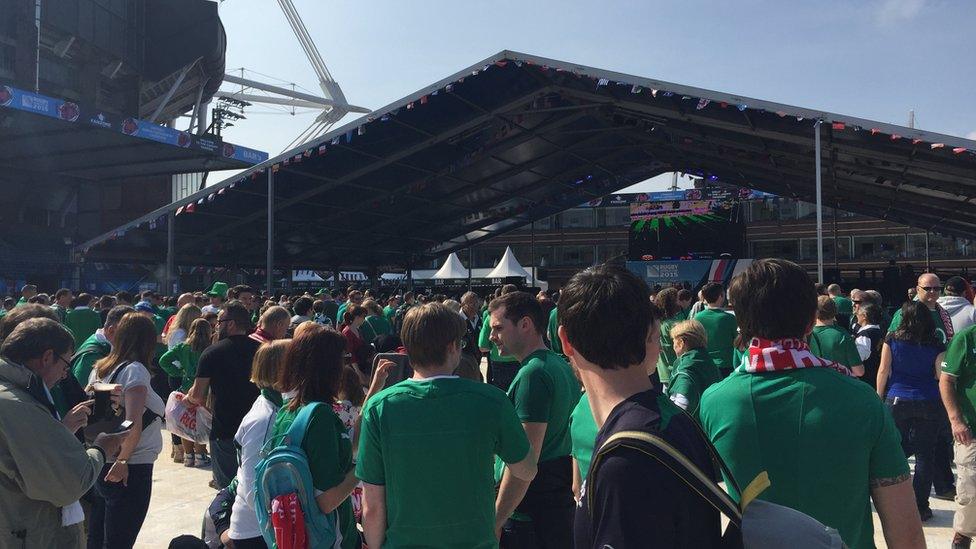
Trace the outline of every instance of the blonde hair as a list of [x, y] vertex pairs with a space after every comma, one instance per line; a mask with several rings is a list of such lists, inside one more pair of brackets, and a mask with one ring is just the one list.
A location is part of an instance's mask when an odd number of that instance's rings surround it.
[[671, 340], [681, 340], [687, 349], [707, 348], [707, 336], [703, 326], [698, 320], [685, 320], [674, 325], [670, 332]]
[[253, 360], [250, 381], [260, 388], [273, 389], [282, 369], [287, 351], [291, 342], [291, 338], [271, 341], [261, 345], [256, 352]]
[[194, 321], [202, 316], [202, 312], [200, 308], [193, 304], [187, 304], [180, 308], [176, 314], [167, 332], [166, 343], [170, 343], [170, 340], [177, 329], [182, 329], [184, 333], [184, 338], [190, 334], [191, 328]]

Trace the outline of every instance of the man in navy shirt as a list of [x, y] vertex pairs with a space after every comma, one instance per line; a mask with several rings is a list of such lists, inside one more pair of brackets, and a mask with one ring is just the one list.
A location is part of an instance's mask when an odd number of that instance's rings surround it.
[[[689, 418], [671, 403], [650, 380], [660, 349], [660, 313], [651, 305], [647, 285], [627, 270], [613, 265], [600, 265], [576, 274], [562, 291], [558, 305], [559, 335], [565, 355], [578, 371], [587, 392], [592, 413], [599, 431], [594, 442], [594, 455], [612, 434], [627, 430], [637, 430], [662, 438], [704, 471], [710, 471], [712, 466], [705, 440]], [[719, 546], [721, 533], [719, 513], [659, 461], [634, 449], [618, 446], [593, 464], [582, 487], [574, 525], [575, 548], [638, 547], [690, 547], [705, 549]]]

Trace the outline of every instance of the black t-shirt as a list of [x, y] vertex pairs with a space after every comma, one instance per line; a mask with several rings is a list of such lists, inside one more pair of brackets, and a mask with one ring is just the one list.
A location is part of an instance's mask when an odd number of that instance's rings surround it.
[[243, 334], [228, 337], [210, 346], [202, 353], [198, 363], [197, 378], [210, 378], [210, 390], [213, 396], [213, 418], [211, 438], [224, 440], [233, 438], [243, 418], [247, 414], [259, 393], [258, 389], [250, 380], [251, 369], [253, 358], [260, 343]]
[[[719, 514], [708, 502], [694, 492], [673, 473], [653, 458], [630, 448], [617, 448], [601, 460], [595, 474], [592, 469], [583, 485], [580, 505], [577, 509], [574, 527], [575, 549], [633, 548], [682, 548], [707, 549], [720, 546], [721, 526]], [[712, 462], [701, 435], [688, 417], [682, 413], [656, 388], [629, 397], [615, 407], [596, 437], [594, 454], [611, 435], [620, 431], [635, 430], [650, 433], [662, 438], [680, 451], [707, 474], [712, 470]], [[588, 509], [589, 490], [593, 490], [594, 509]], [[595, 475], [595, 485], [590, 484]]]
[[341, 320], [336, 318], [338, 311], [340, 305], [333, 300], [323, 302], [324, 309], [323, 312], [328, 318], [332, 320], [334, 324], [338, 324]]

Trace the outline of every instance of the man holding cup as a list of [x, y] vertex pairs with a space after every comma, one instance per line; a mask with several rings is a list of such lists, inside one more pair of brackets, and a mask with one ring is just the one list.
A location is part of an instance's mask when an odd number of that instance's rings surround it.
[[22, 545], [28, 547], [82, 547], [84, 543], [81, 526], [84, 516], [78, 501], [92, 486], [107, 457], [118, 452], [123, 435], [99, 434], [87, 450], [70, 431], [87, 424], [86, 407], [77, 407], [62, 425], [48, 391], [68, 374], [68, 367], [74, 344], [72, 334], [54, 320], [47, 318], [33, 318], [21, 322], [0, 345], [0, 464], [0, 546]]

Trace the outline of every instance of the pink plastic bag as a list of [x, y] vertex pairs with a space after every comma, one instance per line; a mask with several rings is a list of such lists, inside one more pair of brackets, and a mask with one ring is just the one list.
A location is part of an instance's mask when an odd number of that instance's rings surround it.
[[190, 406], [184, 402], [185, 394], [175, 391], [169, 395], [165, 410], [166, 429], [184, 439], [190, 440], [205, 445], [208, 441], [212, 423], [212, 413], [203, 406]]

